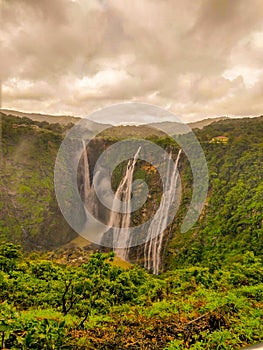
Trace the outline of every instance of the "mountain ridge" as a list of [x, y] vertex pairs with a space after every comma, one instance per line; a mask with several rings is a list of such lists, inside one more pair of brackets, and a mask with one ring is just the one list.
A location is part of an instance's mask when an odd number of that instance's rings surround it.
[[[55, 115], [42, 113], [28, 112], [23, 112], [15, 110], [7, 109], [0, 109], [0, 112], [6, 115], [11, 115], [21, 117], [26, 117], [32, 120], [41, 122], [45, 121], [52, 124], [57, 123], [64, 125], [71, 123], [75, 124], [75, 123], [79, 122], [82, 118], [71, 115]], [[196, 129], [201, 129], [206, 126], [212, 123], [222, 120], [229, 119], [233, 119], [225, 116], [221, 116], [219, 117], [215, 117], [207, 118], [192, 122], [185, 123], [193, 129], [198, 128]], [[148, 124], [146, 122], [145, 125], [149, 125], [153, 127], [159, 127], [164, 129], [168, 129], [174, 125], [179, 123], [168, 121], [163, 122], [156, 122]], [[96, 122], [89, 120], [90, 122], [99, 124], [103, 124], [105, 123]], [[109, 123], [104, 125], [110, 126], [113, 124]]]

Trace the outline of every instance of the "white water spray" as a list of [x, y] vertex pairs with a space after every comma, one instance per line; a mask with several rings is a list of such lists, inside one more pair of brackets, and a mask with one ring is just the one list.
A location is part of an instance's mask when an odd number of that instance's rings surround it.
[[[160, 205], [149, 227], [146, 242], [144, 248], [144, 267], [155, 274], [158, 274], [160, 270], [162, 247], [165, 229], [166, 229], [170, 213], [170, 205], [176, 201], [176, 190], [179, 174], [177, 170], [178, 164], [182, 150], [179, 150], [175, 163], [172, 160], [172, 154], [170, 154], [164, 184], [164, 191]], [[129, 229], [131, 221], [131, 203], [133, 176], [136, 163], [138, 159], [141, 147], [140, 146], [133, 158], [128, 162], [125, 174], [116, 191], [113, 201], [108, 226], [112, 229], [113, 239], [112, 245], [115, 252], [121, 259], [128, 260], [129, 256], [129, 246], [130, 240]], [[84, 203], [90, 207], [92, 212], [96, 211], [94, 188], [90, 180], [89, 164], [87, 151], [85, 141], [82, 139], [83, 147], [83, 156], [84, 174], [83, 178], [84, 184]]]
[[90, 178], [89, 159], [86, 147], [85, 141], [83, 140], [82, 139], [83, 149], [83, 165], [84, 173], [83, 177], [84, 195], [84, 207], [86, 212], [89, 211], [93, 216], [97, 217], [98, 215], [98, 204], [93, 183], [93, 182]]
[[172, 155], [170, 154], [167, 168], [166, 177], [165, 183], [163, 187], [165, 189], [163, 194], [161, 203], [152, 221], [148, 230], [147, 238], [144, 249], [144, 267], [150, 271], [157, 275], [159, 273], [161, 260], [161, 250], [164, 236], [164, 232], [167, 226], [169, 215], [169, 210], [171, 205], [176, 199], [176, 188], [179, 174], [177, 170], [179, 160], [181, 154], [181, 150], [179, 150], [175, 164], [171, 168], [172, 160]]
[[[132, 189], [133, 175], [135, 167], [139, 154], [141, 147], [139, 147], [133, 159], [129, 161], [127, 166], [125, 175], [119, 185], [115, 194], [112, 207], [109, 221], [108, 226], [113, 227], [113, 248], [117, 255], [124, 260], [128, 260], [129, 249], [128, 247], [130, 238], [127, 230], [130, 226], [131, 216], [131, 201]], [[118, 246], [122, 246], [124, 248], [118, 248]], [[118, 233], [119, 228], [121, 228], [120, 232]]]
[[90, 195], [91, 186], [90, 181], [90, 176], [89, 167], [88, 156], [85, 142], [86, 141], [82, 140], [83, 148], [83, 156], [84, 174], [84, 185], [83, 183], [84, 189], [84, 204], [87, 205], [89, 195]]

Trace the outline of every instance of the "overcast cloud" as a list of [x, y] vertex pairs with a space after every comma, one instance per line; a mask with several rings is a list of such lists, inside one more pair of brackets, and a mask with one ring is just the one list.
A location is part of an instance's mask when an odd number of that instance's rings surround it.
[[121, 0], [2, 0], [1, 29], [0, 72], [3, 86], [2, 107], [26, 111], [84, 116], [97, 109], [113, 103], [128, 101], [138, 101], [152, 103], [165, 108], [179, 116], [186, 122], [212, 116], [228, 115], [232, 116], [261, 115], [263, 110], [263, 22], [262, 18], [263, 8], [262, 0]]

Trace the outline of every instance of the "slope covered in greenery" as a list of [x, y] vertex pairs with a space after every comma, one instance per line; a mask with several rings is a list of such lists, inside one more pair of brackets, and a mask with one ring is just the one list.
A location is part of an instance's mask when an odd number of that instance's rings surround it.
[[53, 179], [54, 164], [56, 155], [64, 134], [68, 127], [62, 126], [58, 124], [49, 124], [46, 122], [34, 122], [27, 118], [22, 118], [0, 114], [2, 128], [1, 147], [0, 209], [0, 239], [22, 242], [24, 246], [32, 249], [51, 248], [62, 244], [73, 238], [75, 235], [66, 223], [61, 214], [57, 205], [54, 192]]
[[[192, 177], [190, 168], [185, 155], [180, 162], [180, 170], [184, 188], [182, 204], [176, 220], [169, 231], [172, 238], [169, 242], [164, 258], [167, 267], [179, 265], [183, 263], [196, 263], [213, 259], [216, 264], [226, 258], [234, 260], [239, 258], [247, 249], [257, 254], [262, 254], [262, 213], [263, 199], [262, 175], [263, 153], [263, 117], [250, 119], [225, 120], [214, 123], [200, 130], [196, 129], [196, 133], [203, 147], [209, 168], [210, 182], [207, 204], [201, 218], [192, 231], [184, 235], [180, 234], [180, 223], [186, 212], [191, 196]], [[70, 125], [66, 127], [58, 124], [49, 124], [45, 122], [34, 122], [29, 119], [2, 115], [2, 156], [0, 187], [1, 185], [1, 215], [0, 220], [1, 238], [21, 242], [26, 246], [33, 248], [41, 247], [48, 248], [62, 244], [73, 238], [74, 234], [61, 215], [56, 202], [53, 185], [53, 171], [56, 154], [63, 138]], [[152, 140], [163, 147], [169, 147], [169, 140], [160, 135], [152, 135]], [[214, 144], [209, 142], [214, 136], [224, 135], [230, 138], [227, 144]], [[148, 179], [152, 176], [143, 167], [135, 172], [142, 179]], [[116, 128], [115, 133], [125, 133], [126, 127]], [[105, 134], [104, 138], [109, 138], [105, 142], [111, 144], [112, 140], [110, 135]]]
[[[106, 255], [99, 253], [91, 256], [84, 249], [78, 254], [68, 248], [62, 259], [58, 252], [35, 254], [23, 253], [18, 246], [11, 243], [2, 244], [0, 251], [0, 326], [2, 348], [13, 349], [185, 349], [239, 349], [247, 345], [263, 341], [263, 272], [262, 249], [263, 196], [262, 177], [263, 151], [263, 117], [254, 119], [224, 120], [195, 131], [206, 154], [210, 177], [209, 193], [205, 209], [193, 229], [185, 234], [180, 234], [180, 226], [190, 201], [192, 189], [192, 176], [190, 167], [184, 155], [180, 161], [180, 171], [183, 187], [183, 196], [181, 206], [175, 221], [168, 229], [163, 254], [163, 273], [159, 276], [152, 276], [136, 265], [125, 269], [115, 265], [112, 254]], [[53, 167], [58, 148], [68, 127], [30, 121], [29, 119], [3, 116], [2, 121], [1, 208], [0, 227], [1, 241], [18, 242], [28, 251], [43, 248], [49, 249], [63, 245], [75, 236], [68, 226], [60, 213], [56, 203], [53, 186]], [[210, 143], [211, 138], [221, 135], [229, 137], [228, 144]], [[155, 142], [162, 146], [169, 147], [169, 139], [155, 136]], [[144, 180], [152, 176], [148, 173], [144, 176], [140, 168], [134, 173]], [[121, 166], [116, 173], [121, 178]]]
[[[227, 120], [212, 124], [196, 132], [204, 150], [209, 168], [210, 182], [207, 204], [201, 218], [192, 231], [184, 235], [180, 234], [179, 229], [175, 227], [173, 239], [169, 247], [170, 258], [169, 263], [179, 267], [182, 263], [191, 264], [202, 263], [220, 265], [226, 261], [230, 263], [238, 261], [248, 249], [256, 254], [262, 256], [263, 250], [263, 185], [262, 181], [263, 173], [262, 169], [263, 161], [263, 117], [253, 119]], [[230, 138], [227, 144], [215, 144], [209, 142], [213, 137], [223, 135]], [[184, 170], [186, 174], [186, 182], [190, 182], [191, 176], [189, 168]]]
[[200, 267], [181, 268], [158, 277], [148, 274], [142, 269], [135, 266], [127, 270], [112, 265], [112, 254], [106, 255], [99, 253], [92, 255], [88, 262], [75, 266], [58, 264], [43, 256], [34, 255], [22, 257], [19, 248], [9, 243], [0, 248], [0, 330], [2, 334], [2, 347], [9, 349], [151, 349], [239, 349], [248, 344], [256, 343], [263, 340], [263, 266], [262, 261], [250, 252], [246, 253], [241, 262], [216, 270]]

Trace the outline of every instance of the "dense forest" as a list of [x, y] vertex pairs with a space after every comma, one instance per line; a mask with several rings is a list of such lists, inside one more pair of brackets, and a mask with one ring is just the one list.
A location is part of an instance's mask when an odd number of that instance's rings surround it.
[[[246, 251], [252, 251], [257, 255], [263, 256], [263, 231], [262, 227], [263, 217], [263, 192], [262, 175], [263, 153], [263, 117], [250, 119], [224, 120], [210, 125], [196, 132], [204, 150], [209, 170], [209, 180], [210, 184], [206, 208], [195, 228], [185, 235], [175, 234], [171, 244], [169, 266], [181, 266], [182, 264], [213, 263], [218, 266], [224, 263], [238, 262]], [[229, 138], [227, 144], [208, 142], [218, 135], [223, 135]], [[185, 168], [186, 183], [191, 176], [189, 168]], [[174, 255], [175, 250], [179, 253]]]
[[[2, 348], [11, 349], [216, 349], [237, 349], [263, 341], [263, 237], [263, 194], [262, 175], [263, 153], [263, 118], [230, 119], [222, 120], [195, 131], [205, 153], [209, 170], [209, 190], [206, 205], [199, 220], [191, 230], [184, 234], [180, 233], [180, 225], [188, 207], [192, 191], [192, 172], [185, 155], [179, 165], [183, 188], [182, 202], [177, 216], [167, 231], [162, 257], [162, 272], [158, 277], [148, 273], [140, 265], [140, 261], [136, 264], [120, 264], [112, 253], [97, 252], [91, 247], [71, 246], [67, 243], [76, 238], [76, 234], [64, 220], [56, 202], [53, 185], [53, 172], [56, 155], [62, 139], [71, 126], [32, 121], [29, 119], [2, 115], [1, 193], [0, 236], [2, 243], [0, 251], [0, 328]], [[156, 134], [153, 141], [166, 148], [170, 141]], [[228, 142], [210, 142], [213, 138], [221, 135], [228, 137]]]
[[74, 234], [63, 218], [59, 210], [55, 197], [53, 181], [53, 176], [55, 160], [58, 149], [65, 133], [71, 125], [65, 126], [34, 121], [25, 117], [21, 118], [2, 114], [1, 117], [2, 131], [1, 146], [1, 177], [0, 181], [1, 195], [1, 207], [0, 222], [1, 238], [21, 243], [23, 240], [23, 246], [29, 249], [38, 249], [56, 246], [64, 243], [74, 237]]

